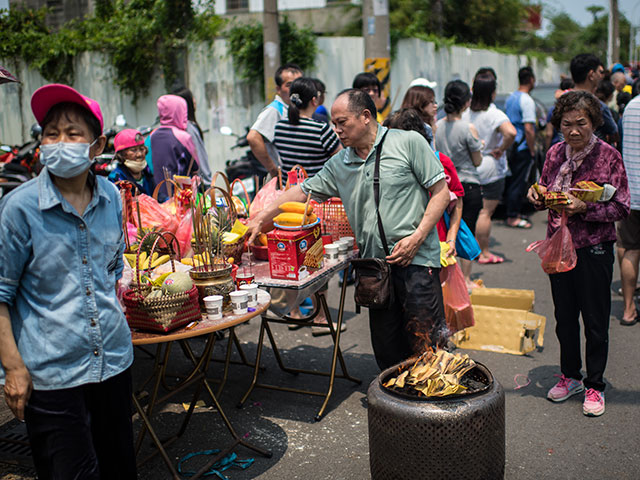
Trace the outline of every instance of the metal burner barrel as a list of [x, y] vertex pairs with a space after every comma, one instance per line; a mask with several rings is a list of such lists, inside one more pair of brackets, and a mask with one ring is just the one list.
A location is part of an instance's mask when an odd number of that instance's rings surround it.
[[372, 382], [368, 390], [368, 420], [371, 476], [373, 480], [414, 480], [418, 479], [487, 480], [504, 478], [505, 460], [505, 400], [503, 388], [492, 376], [489, 370], [481, 364], [477, 364], [474, 375], [484, 376], [489, 387], [464, 395], [431, 398], [400, 395], [382, 386], [391, 376], [397, 375], [398, 369], [410, 366], [412, 362], [408, 361], [384, 371]]

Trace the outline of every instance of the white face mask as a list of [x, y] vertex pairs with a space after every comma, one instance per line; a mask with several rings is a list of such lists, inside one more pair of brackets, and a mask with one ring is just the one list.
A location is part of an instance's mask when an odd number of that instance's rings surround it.
[[90, 144], [86, 143], [71, 143], [61, 142], [50, 144], [44, 144], [40, 146], [41, 158], [41, 163], [46, 166], [49, 171], [57, 177], [66, 178], [71, 178], [79, 175], [88, 170], [91, 165], [91, 160], [89, 154], [91, 146], [95, 145], [98, 139]]
[[147, 165], [146, 160], [139, 161], [131, 160], [125, 160], [124, 165], [132, 172], [136, 174], [141, 172], [145, 169]]

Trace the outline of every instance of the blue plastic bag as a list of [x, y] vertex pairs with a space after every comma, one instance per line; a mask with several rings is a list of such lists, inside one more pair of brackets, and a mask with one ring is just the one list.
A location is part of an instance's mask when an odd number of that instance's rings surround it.
[[[458, 257], [469, 260], [473, 260], [479, 256], [481, 252], [481, 250], [477, 241], [467, 225], [462, 218], [456, 239], [456, 244], [455, 246]], [[449, 228], [450, 220], [449, 214], [445, 211], [443, 215], [447, 229]]]

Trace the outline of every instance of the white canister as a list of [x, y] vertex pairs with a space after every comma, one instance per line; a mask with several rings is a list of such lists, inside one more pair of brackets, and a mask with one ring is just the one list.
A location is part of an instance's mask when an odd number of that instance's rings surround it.
[[223, 315], [223, 297], [219, 295], [211, 295], [213, 296], [208, 296], [203, 299], [207, 313], [209, 319], [221, 319]]
[[354, 248], [354, 238], [349, 236], [345, 236], [340, 238], [339, 242], [347, 244], [348, 246], [349, 251], [353, 250]]
[[331, 243], [333, 244], [328, 244], [324, 245], [324, 260], [325, 265], [329, 266], [337, 264], [339, 260], [338, 261], [339, 249], [339, 245], [335, 243]]
[[338, 242], [338, 260], [341, 261], [346, 260], [349, 250], [349, 246], [348, 244], [344, 242], [340, 242], [339, 244]]
[[254, 283], [250, 284], [245, 284], [240, 286], [240, 291], [246, 291], [248, 296], [248, 307], [256, 307], [258, 304], [257, 295], [258, 285]]
[[230, 292], [230, 296], [233, 312], [233, 314], [248, 314], [248, 295], [247, 291], [240, 290]]

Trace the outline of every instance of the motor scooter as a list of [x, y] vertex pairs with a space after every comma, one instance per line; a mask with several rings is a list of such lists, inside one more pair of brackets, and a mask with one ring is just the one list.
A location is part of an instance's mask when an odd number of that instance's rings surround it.
[[0, 197], [22, 184], [35, 177], [42, 170], [42, 165], [39, 160], [39, 152], [42, 130], [38, 124], [33, 124], [30, 130], [31, 140], [19, 146], [14, 146], [4, 145], [0, 146]]

